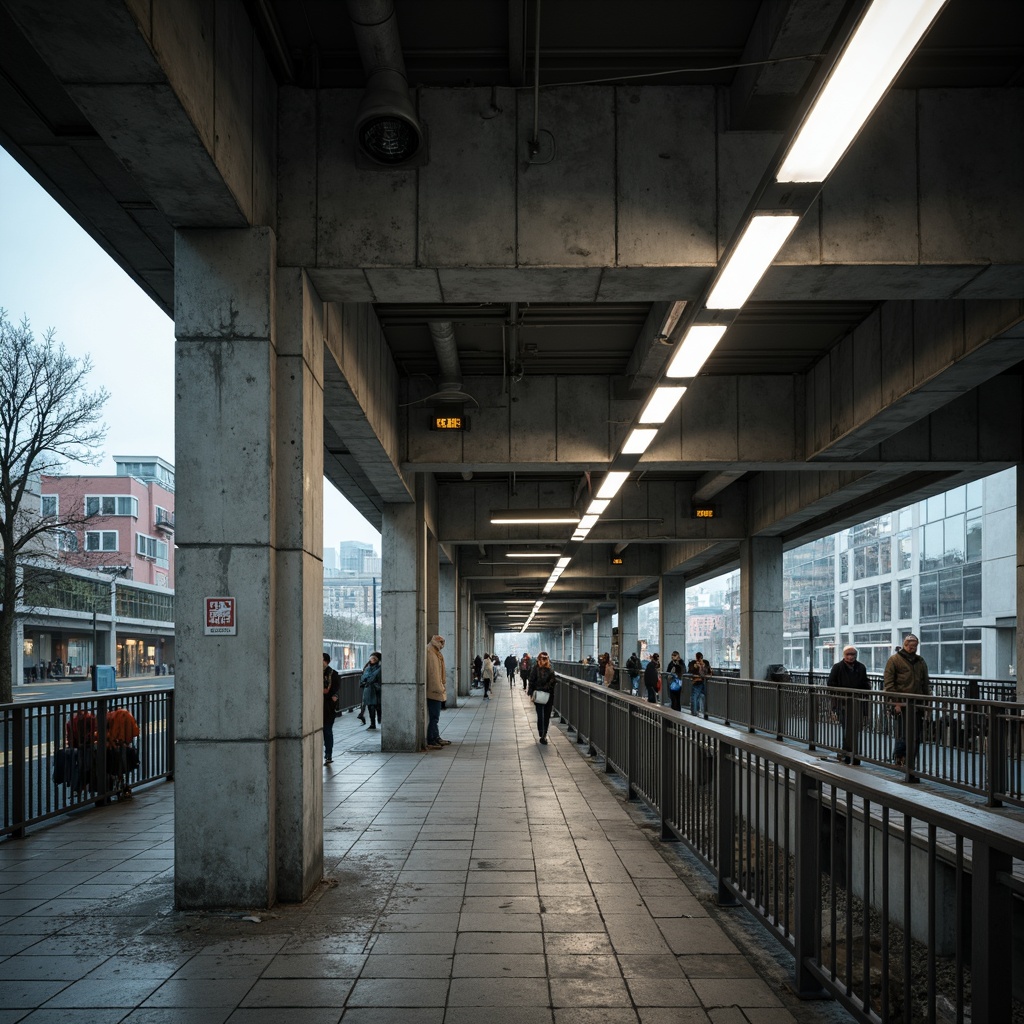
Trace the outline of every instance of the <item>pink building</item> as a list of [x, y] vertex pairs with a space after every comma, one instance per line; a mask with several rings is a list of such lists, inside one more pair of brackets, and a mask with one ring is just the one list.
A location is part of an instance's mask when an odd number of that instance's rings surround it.
[[53, 515], [68, 524], [60, 543], [69, 564], [100, 571], [116, 572], [119, 578], [174, 589], [174, 466], [159, 457], [115, 457], [116, 476], [44, 476], [41, 481], [41, 506], [44, 515]]

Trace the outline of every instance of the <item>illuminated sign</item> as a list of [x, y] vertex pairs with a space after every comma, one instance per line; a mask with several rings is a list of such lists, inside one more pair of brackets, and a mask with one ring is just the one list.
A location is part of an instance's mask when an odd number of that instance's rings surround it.
[[450, 414], [434, 413], [431, 418], [430, 429], [442, 431], [468, 431], [470, 427], [470, 422], [468, 418], [460, 414]]
[[714, 506], [704, 505], [692, 506], [691, 513], [692, 518], [708, 520], [716, 517], [717, 511]]
[[623, 557], [619, 555], [613, 555], [611, 559], [611, 565], [623, 565]]

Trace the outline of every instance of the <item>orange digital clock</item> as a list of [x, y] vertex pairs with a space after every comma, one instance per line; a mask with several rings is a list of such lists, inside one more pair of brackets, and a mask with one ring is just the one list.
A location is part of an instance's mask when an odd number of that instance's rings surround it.
[[434, 414], [431, 419], [430, 429], [441, 431], [465, 431], [469, 429], [469, 419], [461, 415], [443, 414]]
[[694, 506], [692, 509], [692, 517], [698, 519], [713, 519], [716, 515], [716, 509], [712, 506]]

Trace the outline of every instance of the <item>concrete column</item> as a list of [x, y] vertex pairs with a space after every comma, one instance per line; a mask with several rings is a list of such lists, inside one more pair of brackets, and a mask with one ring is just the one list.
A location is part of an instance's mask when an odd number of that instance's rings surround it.
[[428, 639], [435, 634], [445, 635], [446, 641], [446, 649], [451, 639], [450, 635], [443, 634], [440, 628], [439, 613], [439, 549], [435, 535], [427, 528], [425, 542], [425, 564], [426, 570], [425, 585], [426, 635]]
[[741, 675], [746, 678], [763, 679], [769, 664], [783, 663], [782, 608], [783, 597], [782, 540], [776, 537], [757, 537], [744, 540], [740, 547], [741, 652]]
[[[176, 662], [175, 897], [179, 909], [270, 906], [278, 900], [301, 901], [323, 877], [321, 636], [322, 628], [322, 304], [300, 270], [276, 275], [275, 237], [269, 228], [179, 231], [175, 248], [177, 561]], [[230, 597], [235, 599], [235, 634], [206, 634], [206, 597]]]
[[457, 679], [459, 666], [458, 651], [456, 567], [452, 564], [446, 563], [438, 566], [438, 623], [437, 632], [446, 638], [447, 697], [446, 707], [458, 707]]
[[685, 577], [678, 575], [661, 576], [659, 587], [659, 601], [660, 653], [663, 667], [668, 665], [672, 651], [678, 650], [685, 660], [692, 656], [686, 649], [686, 615], [685, 598], [686, 588]]
[[638, 635], [638, 598], [620, 594], [618, 603], [620, 650], [620, 660], [623, 666], [632, 653], [638, 653], [639, 642]]
[[596, 643], [594, 631], [594, 627], [597, 621], [597, 617], [596, 613], [581, 613], [581, 657], [585, 658], [589, 656], [594, 656], [596, 661], [597, 653], [594, 648]]
[[603, 606], [598, 609], [597, 618], [597, 645], [598, 653], [610, 652], [612, 643], [612, 628], [614, 609], [609, 606]]
[[11, 634], [11, 642], [9, 654], [12, 671], [12, 688], [15, 689], [24, 683], [24, 633], [23, 622], [22, 618], [16, 618]]
[[429, 638], [425, 597], [427, 532], [420, 502], [383, 504], [382, 538], [381, 648], [384, 658], [382, 676], [382, 709], [388, 710], [381, 723], [382, 750], [417, 752], [423, 749], [426, 734], [425, 649]]
[[471, 675], [469, 667], [471, 661], [470, 648], [470, 626], [471, 620], [469, 586], [459, 581], [459, 619], [458, 628], [459, 642], [457, 652], [458, 664], [457, 669], [458, 693], [459, 697], [466, 697], [470, 694], [471, 686]]

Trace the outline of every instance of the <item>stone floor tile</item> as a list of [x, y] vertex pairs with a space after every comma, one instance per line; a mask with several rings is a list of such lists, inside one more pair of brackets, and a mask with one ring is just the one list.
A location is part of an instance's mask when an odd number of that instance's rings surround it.
[[611, 941], [606, 933], [602, 931], [589, 933], [577, 932], [552, 933], [546, 931], [544, 935], [544, 947], [549, 955], [560, 953], [582, 954], [586, 953], [603, 954], [610, 954], [614, 952]]
[[736, 1021], [713, 1021], [701, 1007], [683, 1008], [671, 1008], [640, 1007], [638, 1011], [640, 1024], [746, 1024], [741, 1013]]
[[294, 1008], [275, 1007], [271, 1008], [240, 1008], [235, 1010], [227, 1020], [227, 1024], [338, 1024], [342, 1012], [340, 1007], [308, 1007]]
[[174, 980], [193, 979], [257, 979], [272, 960], [272, 954], [201, 954], [192, 957], [174, 973]]
[[699, 952], [705, 954], [737, 954], [739, 951], [720, 926], [710, 918], [658, 919], [657, 923], [666, 941], [673, 952], [679, 954], [690, 954]]
[[[486, 1010], [486, 1024], [552, 1024], [552, 1011], [549, 1007], [531, 1006], [489, 1006]], [[449, 1006], [445, 1015], [444, 1024], [481, 1024], [481, 1011], [476, 1007], [455, 1007]], [[349, 1024], [346, 1018], [345, 1024]]]
[[544, 936], [539, 932], [460, 932], [455, 947], [456, 954], [490, 954], [494, 953], [523, 954], [539, 954], [544, 952]]
[[368, 958], [364, 955], [354, 955], [330, 953], [316, 954], [307, 954], [282, 952], [270, 959], [261, 976], [265, 979], [276, 978], [288, 978], [295, 979], [312, 978], [355, 979], [359, 976]]
[[28, 980], [43, 981], [47, 980], [66, 981], [75, 981], [84, 977], [101, 964], [106, 957], [68, 956], [51, 957], [35, 956], [13, 957], [0, 962], [0, 984], [13, 980]]
[[540, 900], [536, 895], [518, 896], [467, 896], [463, 899], [462, 914], [521, 914], [525, 913], [540, 914]]
[[507, 953], [487, 953], [483, 954], [461, 953], [455, 956], [450, 972], [452, 977], [500, 978], [505, 977], [546, 977], [548, 973], [544, 955], [539, 954]]
[[0, 1024], [17, 1021], [21, 1024], [118, 1024], [124, 1019], [126, 1011], [122, 1006], [118, 1008], [92, 1008], [86, 1009], [72, 1008], [38, 1009], [23, 1017], [24, 1011], [4, 1011], [0, 1011]]
[[359, 979], [348, 998], [348, 1006], [391, 1007], [395, 1008], [416, 1007], [444, 1007], [449, 986], [449, 979]]
[[438, 979], [451, 977], [453, 958], [449, 955], [414, 954], [396, 955], [389, 952], [368, 956], [359, 977], [364, 978], [403, 978], [407, 979], [424, 978]]
[[122, 1024], [224, 1024], [235, 1010], [229, 1007], [194, 1007], [190, 1008], [180, 1007], [171, 1008], [151, 1007], [143, 1007], [133, 1011], [123, 1018]]
[[[47, 1008], [67, 1007], [72, 1008], [107, 1007], [118, 1007], [133, 1008], [139, 1005], [164, 983], [159, 979], [86, 978], [68, 986], [62, 985], [61, 990], [45, 1002]], [[7, 997], [7, 987], [5, 983], [5, 1002], [14, 1006]], [[34, 1006], [43, 1005], [45, 1000], [40, 999]]]
[[448, 1007], [468, 1006], [485, 1007], [497, 1006], [514, 1007], [548, 1007], [550, 1003], [547, 978], [484, 978], [452, 978], [448, 997]]
[[679, 963], [678, 958], [671, 954], [654, 955], [640, 954], [623, 954], [619, 953], [617, 958], [621, 972], [626, 979], [635, 978], [659, 978], [668, 979], [685, 977], [683, 970]]
[[757, 978], [758, 974], [746, 957], [739, 955], [719, 955], [688, 954], [677, 957], [678, 963], [686, 977], [691, 979], [706, 978]]
[[538, 932], [542, 930], [542, 916], [538, 913], [464, 913], [459, 916], [458, 929], [460, 933], [473, 931], [492, 932], [499, 931]]
[[555, 912], [553, 913], [543, 913], [542, 918], [544, 931], [548, 933], [569, 932], [598, 932], [604, 930], [604, 923], [602, 918], [598, 913], [588, 914], [563, 914]]
[[240, 1007], [262, 1008], [273, 1007], [342, 1007], [355, 984], [350, 979], [315, 978], [291, 979], [276, 978], [257, 980], [238, 1003]]
[[367, 951], [373, 954], [412, 955], [451, 955], [455, 952], [456, 931], [449, 932], [422, 932], [414, 933], [396, 932], [376, 934], [368, 944]]
[[389, 1007], [354, 1007], [345, 1009], [342, 1019], [342, 1024], [443, 1024], [445, 1011], [442, 1007], [402, 1008], [400, 1016], [396, 1016], [395, 1011]]
[[597, 1009], [590, 1007], [560, 1007], [555, 1010], [555, 1024], [638, 1024], [638, 1015], [632, 1008], [620, 1007], [604, 1007]]
[[719, 1006], [761, 1007], [773, 1007], [782, 1005], [781, 1001], [761, 978], [740, 978], [738, 979], [692, 979], [691, 983], [702, 1005], [708, 1008]]
[[606, 978], [619, 976], [619, 966], [614, 957], [608, 954], [553, 954], [549, 953], [547, 957], [548, 973], [551, 978]]
[[627, 985], [635, 1006], [687, 1007], [700, 1005], [695, 992], [690, 983], [685, 978], [645, 977], [632, 977], [627, 979]]
[[619, 977], [607, 977], [603, 979], [597, 979], [589, 978], [559, 978], [551, 980], [552, 1005], [556, 1007], [581, 1007], [588, 1006], [611, 1007], [630, 1006], [630, 997], [626, 985]]
[[376, 928], [383, 932], [419, 932], [450, 931], [461, 930], [461, 916], [457, 913], [433, 914], [400, 913], [382, 915], [377, 922]]

